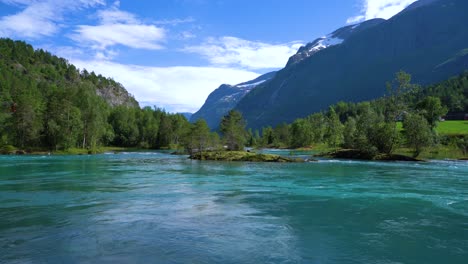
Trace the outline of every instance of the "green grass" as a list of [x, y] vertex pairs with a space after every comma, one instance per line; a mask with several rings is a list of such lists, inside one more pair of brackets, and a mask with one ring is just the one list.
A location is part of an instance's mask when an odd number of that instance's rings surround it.
[[123, 151], [132, 150], [131, 148], [117, 147], [99, 147], [93, 150], [78, 148], [72, 148], [65, 150], [54, 151], [52, 152], [53, 154], [64, 155], [76, 155], [95, 154], [99, 154], [107, 152], [116, 152]]
[[442, 122], [439, 122], [439, 123], [436, 129], [439, 134], [444, 135], [468, 135], [468, 121], [446, 121]]
[[[442, 121], [444, 122], [439, 122], [436, 128], [436, 132], [437, 131], [439, 135], [468, 135], [468, 121]], [[401, 122], [397, 122], [397, 127], [399, 131], [403, 130], [403, 126]]]
[[[463, 155], [462, 151], [457, 148], [453, 146], [439, 145], [431, 147], [424, 150], [418, 157], [419, 158], [427, 160], [432, 159], [440, 160], [445, 159], [455, 159], [468, 158], [467, 156]], [[408, 148], [402, 147], [397, 149], [396, 149], [394, 153], [397, 154], [409, 156], [413, 156], [413, 150]]]
[[13, 153], [17, 151], [16, 150], [18, 149], [13, 146], [9, 145], [5, 145], [0, 147], [0, 153], [3, 154]]

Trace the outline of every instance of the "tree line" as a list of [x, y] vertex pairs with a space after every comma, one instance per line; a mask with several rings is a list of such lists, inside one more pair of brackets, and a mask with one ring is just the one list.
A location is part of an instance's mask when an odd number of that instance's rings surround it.
[[[190, 152], [222, 148], [223, 143], [218, 133], [212, 132], [204, 120], [200, 120], [192, 124], [181, 114], [173, 114], [156, 107], [138, 108], [136, 101], [124, 105], [112, 106], [96, 92], [100, 89], [112, 89], [117, 95], [126, 92], [121, 85], [113, 80], [86, 70], [80, 70], [64, 59], [55, 56], [41, 49], [36, 50], [25, 42], [6, 39], [0, 39], [0, 150], [18, 148], [28, 150], [67, 150], [71, 148], [82, 148], [92, 152], [101, 146], [108, 146], [155, 149], [185, 149]], [[232, 130], [234, 132], [225, 132], [227, 143], [231, 149], [243, 149], [244, 143], [239, 143], [237, 131], [245, 129], [245, 125], [240, 125], [241, 118], [238, 114], [232, 121], [224, 120], [224, 131]]]
[[188, 121], [180, 115], [168, 113], [161, 109], [148, 107], [141, 109], [132, 97], [126, 98], [126, 106], [113, 107], [102, 97], [97, 94], [99, 89], [110, 89], [115, 95], [128, 94], [121, 85], [113, 80], [86, 70], [80, 70], [64, 59], [55, 56], [41, 49], [37, 50], [24, 42], [7, 39], [0, 39], [0, 147], [13, 146], [23, 149], [34, 149], [65, 150], [71, 148], [81, 148], [93, 150], [100, 146], [106, 146], [110, 145], [128, 147], [158, 148], [169, 147], [173, 144], [179, 144], [183, 128], [189, 126]]
[[[362, 157], [371, 158], [379, 154], [393, 154], [398, 148], [405, 147], [412, 149], [414, 156], [419, 156], [424, 149], [439, 144], [457, 146], [466, 156], [468, 148], [468, 137], [464, 135], [448, 136], [438, 135], [436, 128], [442, 117], [450, 111], [458, 111], [467, 109], [468, 103], [468, 72], [462, 74], [439, 84], [430, 86], [426, 88], [411, 83], [411, 76], [402, 71], [395, 74], [395, 79], [387, 84], [387, 91], [384, 97], [375, 100], [357, 103], [340, 102], [335, 105], [329, 107], [328, 111], [312, 114], [304, 118], [300, 118], [289, 124], [281, 124], [273, 128], [269, 126], [259, 130], [245, 129], [246, 124], [239, 112], [232, 110], [223, 118], [220, 125], [221, 141], [228, 150], [241, 150], [244, 146], [261, 148], [265, 147], [278, 148], [305, 148], [320, 144], [336, 149], [341, 148], [357, 150]], [[197, 145], [199, 151], [219, 147], [214, 142], [205, 140]], [[202, 119], [196, 122], [204, 123], [206, 134], [209, 130]]]
[[[242, 150], [246, 146], [296, 148], [309, 147], [316, 144], [325, 144], [333, 148], [344, 148], [357, 149], [370, 156], [380, 153], [392, 154], [400, 146], [411, 146], [416, 157], [426, 147], [439, 143], [448, 144], [447, 140], [437, 134], [435, 129], [440, 117], [451, 111], [468, 111], [468, 71], [445, 82], [424, 88], [411, 83], [411, 76], [403, 72], [397, 73], [394, 81], [387, 84], [387, 94], [383, 97], [372, 101], [357, 103], [337, 103], [324, 112], [316, 113], [288, 124], [282, 124], [275, 127], [265, 127], [260, 130], [246, 130], [247, 125], [239, 112], [232, 110], [221, 120], [220, 131], [212, 132], [204, 120], [198, 120], [192, 124], [180, 114], [172, 114], [156, 107], [134, 107], [130, 104], [112, 107], [105, 99], [98, 95], [97, 90], [109, 87], [122, 91], [123, 87], [112, 79], [80, 70], [65, 60], [42, 50], [35, 50], [25, 42], [0, 39], [0, 148], [12, 145], [23, 149], [30, 148], [57, 150], [76, 148], [94, 150], [100, 146], [113, 146], [158, 149], [165, 148], [178, 149], [183, 148], [189, 153], [214, 149]], [[459, 137], [452, 140], [466, 150], [467, 138]], [[398, 125], [403, 123], [403, 133]]]
[[465, 136], [445, 137], [437, 134], [436, 129], [439, 119], [450, 111], [468, 111], [468, 72], [441, 83], [424, 88], [411, 83], [411, 76], [403, 71], [396, 74], [395, 79], [387, 84], [387, 94], [381, 98], [371, 101], [356, 103], [341, 102], [329, 107], [328, 111], [313, 114], [304, 118], [296, 119], [292, 124], [282, 124], [275, 127], [264, 127], [260, 131], [248, 131], [249, 144], [260, 147], [303, 148], [318, 144], [325, 144], [333, 148], [339, 148], [355, 149], [361, 151], [363, 155], [370, 157], [380, 153], [391, 154], [399, 147], [409, 147], [413, 149], [414, 156], [418, 156], [425, 148], [438, 144], [452, 144], [457, 146], [466, 154], [468, 140]]

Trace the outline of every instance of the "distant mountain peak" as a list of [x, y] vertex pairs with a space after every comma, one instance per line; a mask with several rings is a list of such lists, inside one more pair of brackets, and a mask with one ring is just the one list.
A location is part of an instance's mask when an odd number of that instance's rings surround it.
[[345, 26], [325, 36], [319, 38], [315, 40], [300, 48], [297, 53], [290, 58], [287, 64], [289, 66], [297, 63], [303, 60], [312, 56], [318, 52], [332, 46], [340, 45], [344, 42], [351, 36], [355, 33], [362, 31], [368, 28], [379, 24], [386, 20], [382, 19], [374, 19], [366, 21], [353, 25]]
[[248, 93], [258, 86], [265, 83], [271, 79], [276, 75], [276, 72], [271, 72], [260, 76], [255, 79], [235, 85], [223, 84], [211, 93], [206, 100], [203, 106], [197, 112], [192, 115], [190, 121], [193, 122], [202, 118], [206, 120], [211, 129], [215, 129], [217, 128], [222, 117], [235, 107], [238, 102]]
[[[458, 74], [467, 69], [468, 61], [467, 51], [468, 33], [466, 29], [468, 4], [468, 0], [421, 0], [414, 3], [398, 14], [387, 20], [379, 19], [368, 20], [358, 24], [343, 27], [300, 48], [296, 55], [291, 57], [286, 67], [278, 72], [274, 78], [256, 88], [241, 99], [235, 108], [241, 112], [250, 128], [260, 128], [264, 126], [273, 126], [285, 122], [291, 122], [296, 118], [308, 116], [312, 113], [325, 110], [331, 105], [340, 101], [357, 102], [375, 99], [385, 94], [385, 83], [393, 78], [395, 73], [402, 70], [411, 74], [413, 82], [422, 85], [432, 84]], [[341, 43], [334, 39], [342, 39]]]

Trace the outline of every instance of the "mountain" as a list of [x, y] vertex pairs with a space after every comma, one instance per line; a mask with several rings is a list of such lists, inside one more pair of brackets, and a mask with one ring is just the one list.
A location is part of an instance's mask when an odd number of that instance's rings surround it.
[[303, 117], [315, 112], [327, 109], [329, 105], [342, 101], [354, 102], [374, 99], [384, 94], [386, 82], [392, 80], [396, 72], [403, 70], [413, 75], [413, 83], [425, 85], [437, 82], [458, 74], [468, 68], [468, 15], [468, 0], [423, 0], [414, 3], [400, 13], [388, 20], [371, 20], [356, 25], [344, 27], [299, 49], [298, 53], [290, 58], [286, 67], [277, 73], [269, 82], [259, 85], [237, 103], [236, 109], [243, 113], [249, 127], [257, 128], [268, 125], [276, 125], [283, 122], [290, 122], [299, 117]]
[[276, 72], [271, 72], [260, 76], [253, 80], [235, 85], [223, 84], [209, 95], [206, 101], [199, 111], [193, 114], [190, 121], [194, 122], [199, 119], [205, 119], [211, 129], [215, 129], [218, 127], [222, 117], [228, 113], [232, 109], [233, 109], [240, 100], [255, 87], [266, 82], [275, 76]]
[[369, 28], [377, 25], [385, 21], [384, 19], [372, 19], [359, 24], [347, 26], [339, 29], [330, 34], [317, 39], [300, 48], [297, 53], [290, 58], [286, 66], [287, 67], [300, 62], [310, 57], [316, 53], [322, 50], [333, 46], [342, 44], [343, 42], [356, 33], [360, 32]]
[[97, 75], [93, 72], [89, 73], [85, 68], [81, 71], [67, 61], [66, 59], [55, 56], [48, 52], [41, 49], [36, 50], [30, 45], [22, 41], [14, 41], [10, 39], [0, 38], [0, 67], [2, 70], [0, 76], [0, 84], [5, 83], [3, 87], [0, 87], [0, 100], [7, 101], [11, 101], [10, 89], [18, 89], [18, 87], [11, 87], [11, 83], [25, 83], [20, 86], [26, 89], [26, 86], [38, 86], [52, 91], [58, 87], [76, 87], [81, 86], [90, 88], [110, 106], [118, 106], [122, 105], [130, 107], [139, 107], [138, 103], [132, 95], [119, 83], [110, 78], [106, 78], [101, 75]]

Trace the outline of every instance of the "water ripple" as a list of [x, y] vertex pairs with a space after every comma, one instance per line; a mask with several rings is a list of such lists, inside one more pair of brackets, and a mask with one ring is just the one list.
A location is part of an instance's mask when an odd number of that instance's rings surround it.
[[318, 162], [299, 164], [228, 163], [191, 161], [186, 158], [157, 152], [129, 152], [118, 154], [71, 156], [0, 156], [0, 262], [12, 263], [45, 262], [49, 263], [78, 262], [115, 262], [212, 263], [464, 263], [468, 257], [468, 163], [455, 161], [433, 161], [425, 163], [389, 163], [358, 161], [322, 160]]

